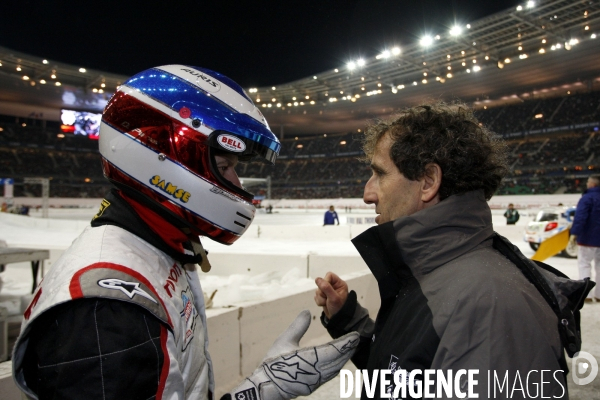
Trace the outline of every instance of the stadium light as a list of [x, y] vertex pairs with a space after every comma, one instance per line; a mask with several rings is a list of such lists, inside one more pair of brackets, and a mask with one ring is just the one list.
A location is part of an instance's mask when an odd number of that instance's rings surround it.
[[377, 55], [376, 58], [376, 59], [380, 59], [382, 58], [386, 59], [390, 57], [391, 54], [389, 50], [384, 50], [382, 53]]
[[49, 63], [48, 60], [45, 59], [41, 62], [44, 64], [48, 64]]
[[30, 79], [27, 75], [25, 75], [21, 78], [26, 81]]
[[462, 33], [462, 29], [460, 26], [456, 25], [452, 27], [449, 32], [451, 36], [458, 36]]
[[420, 45], [424, 47], [428, 47], [432, 45], [433, 43], [433, 39], [431, 36], [427, 35], [423, 37], [422, 37], [420, 41]]
[[592, 39], [596, 39], [596, 34], [594, 33], [592, 34], [591, 34], [590, 38]]
[[40, 82], [40, 84], [46, 84], [46, 81], [43, 79], [41, 79]]
[[365, 60], [361, 58], [362, 59], [358, 59], [356, 63], [359, 67], [361, 67], [365, 65]]
[[535, 7], [535, 2], [531, 0], [529, 0], [526, 4], [526, 8], [530, 9]]
[[85, 73], [86, 71], [86, 69], [84, 68], [79, 68], [79, 72], [81, 73]]
[[481, 69], [481, 67], [477, 65], [473, 67], [473, 71], [476, 72], [480, 71]]
[[520, 5], [519, 4], [516, 8], [517, 11], [522, 11], [523, 9], [524, 8]]
[[391, 51], [393, 55], [399, 55], [401, 53], [401, 49], [398, 47], [393, 47]]
[[356, 68], [356, 63], [352, 61], [351, 61], [347, 63], [347, 68], [352, 71], [353, 70]]

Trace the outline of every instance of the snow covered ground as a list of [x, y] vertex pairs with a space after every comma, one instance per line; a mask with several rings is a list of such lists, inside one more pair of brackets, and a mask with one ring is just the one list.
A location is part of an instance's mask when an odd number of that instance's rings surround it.
[[[337, 210], [340, 216], [340, 227], [322, 227], [324, 210], [275, 209], [273, 214], [258, 212], [250, 230], [232, 246], [223, 246], [209, 240], [203, 241], [206, 248], [212, 253], [222, 254], [281, 255], [320, 255], [353, 256], [358, 255], [349, 239], [354, 234], [368, 226], [347, 226], [347, 217], [374, 216], [374, 211], [361, 210], [346, 214], [343, 210]], [[272, 270], [250, 277], [243, 274], [245, 266], [240, 266], [240, 274], [222, 275], [215, 273], [203, 274], [201, 278], [205, 292], [209, 293], [218, 288], [218, 296], [214, 297], [216, 307], [284, 296], [314, 287], [313, 280], [305, 277], [305, 271], [292, 269], [281, 270], [274, 264]], [[91, 209], [50, 209], [50, 219], [61, 220], [49, 225], [33, 212], [30, 218], [3, 218], [0, 214], [0, 239], [12, 247], [45, 248], [57, 253], [66, 248], [79, 234], [97, 210]], [[9, 264], [0, 276], [3, 282], [0, 292], [0, 306], [9, 307], [9, 314], [17, 314], [22, 310], [21, 297], [26, 299], [31, 289], [31, 269], [29, 263]], [[586, 305], [582, 312], [583, 349], [600, 359], [600, 338], [597, 334], [600, 329], [600, 303]], [[531, 257], [534, 253], [523, 240], [523, 229], [535, 214], [533, 210], [521, 213], [522, 217], [516, 226], [506, 226], [502, 211], [494, 211], [493, 220], [495, 230], [517, 245], [526, 256]], [[577, 260], [559, 257], [553, 257], [546, 262], [571, 277], [578, 277]], [[599, 390], [600, 382], [595, 382], [586, 387], [570, 387], [571, 398], [591, 399], [600, 398]], [[331, 399], [339, 397], [339, 381], [335, 381], [309, 397], [312, 399]], [[213, 265], [217, 273], [218, 265]]]

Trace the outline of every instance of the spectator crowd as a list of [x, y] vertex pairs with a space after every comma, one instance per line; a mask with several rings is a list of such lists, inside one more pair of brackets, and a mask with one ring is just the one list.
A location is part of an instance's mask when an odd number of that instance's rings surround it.
[[[528, 100], [516, 105], [480, 108], [476, 110], [476, 115], [482, 123], [507, 140], [511, 170], [497, 194], [528, 194], [581, 193], [585, 188], [585, 177], [600, 170], [600, 91], [562, 97]], [[25, 177], [51, 177], [50, 197], [102, 197], [109, 187], [102, 175], [97, 142], [86, 137], [60, 133], [60, 125], [55, 122], [0, 116], [0, 178], [13, 178], [15, 182], [14, 196], [41, 196], [41, 186], [23, 183]], [[256, 178], [271, 177], [273, 198], [319, 198], [362, 197], [364, 185], [371, 175], [368, 166], [356, 160], [362, 155], [361, 147], [362, 133], [350, 133], [292, 137], [283, 139], [280, 156], [275, 166], [240, 163], [238, 173], [241, 177]], [[266, 187], [259, 187], [253, 190], [260, 195], [266, 194]]]

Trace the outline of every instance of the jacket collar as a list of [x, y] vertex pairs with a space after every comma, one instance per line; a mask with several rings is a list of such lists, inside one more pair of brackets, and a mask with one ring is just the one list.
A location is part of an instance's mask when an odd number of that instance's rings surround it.
[[353, 243], [371, 270], [378, 281], [382, 298], [396, 293], [403, 280], [413, 276], [418, 277], [429, 273], [438, 267], [472, 250], [493, 235], [491, 213], [482, 191], [474, 191], [459, 195], [451, 196], [432, 207], [420, 211], [416, 213], [369, 229], [352, 240]]

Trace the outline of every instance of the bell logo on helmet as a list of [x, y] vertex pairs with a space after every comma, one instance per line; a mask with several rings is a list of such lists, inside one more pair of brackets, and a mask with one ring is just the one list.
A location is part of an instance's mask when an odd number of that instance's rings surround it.
[[154, 186], [160, 189], [164, 192], [181, 201], [184, 203], [188, 202], [191, 196], [191, 194], [183, 189], [179, 188], [171, 183], [167, 182], [158, 175], [154, 175], [150, 180], [150, 183]]
[[236, 152], [242, 152], [246, 150], [246, 146], [244, 142], [238, 138], [232, 135], [222, 134], [218, 136], [217, 140], [220, 145], [229, 151]]
[[[219, 82], [214, 80], [210, 77], [198, 71], [191, 69], [187, 68], [183, 68], [180, 70], [187, 72], [192, 75], [197, 77], [205, 83], [208, 84], [200, 86], [205, 90], [211, 92], [218, 92], [221, 88]], [[202, 82], [197, 82], [200, 83]]]

